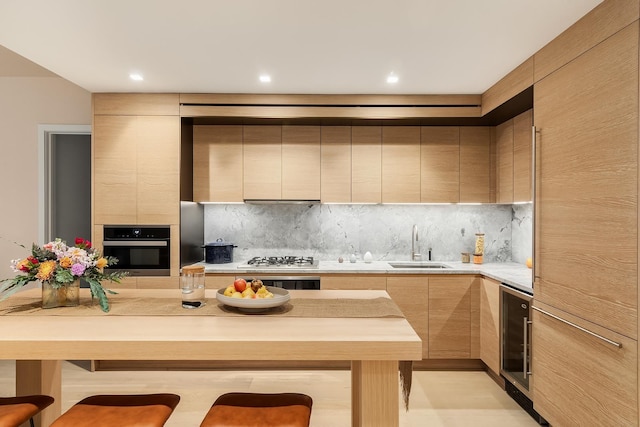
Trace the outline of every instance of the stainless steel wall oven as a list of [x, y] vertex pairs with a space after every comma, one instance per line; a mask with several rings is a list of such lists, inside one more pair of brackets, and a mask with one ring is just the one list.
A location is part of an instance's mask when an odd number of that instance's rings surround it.
[[119, 258], [115, 270], [122, 270], [127, 271], [133, 276], [170, 276], [170, 226], [154, 226], [138, 225], [128, 226], [118, 225], [114, 226], [104, 225], [103, 255]]

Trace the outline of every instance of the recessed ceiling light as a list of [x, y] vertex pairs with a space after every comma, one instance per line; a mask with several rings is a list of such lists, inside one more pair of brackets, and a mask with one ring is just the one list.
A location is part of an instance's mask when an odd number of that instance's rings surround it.
[[399, 77], [396, 75], [392, 73], [387, 77], [387, 83], [392, 84], [394, 84], [398, 82], [399, 81]]
[[132, 73], [129, 75], [130, 79], [131, 79], [135, 81], [143, 81], [144, 79], [142, 75], [138, 73]]
[[270, 76], [266, 74], [263, 74], [259, 76], [259, 78], [260, 82], [265, 83], [267, 83], [271, 82], [271, 78]]

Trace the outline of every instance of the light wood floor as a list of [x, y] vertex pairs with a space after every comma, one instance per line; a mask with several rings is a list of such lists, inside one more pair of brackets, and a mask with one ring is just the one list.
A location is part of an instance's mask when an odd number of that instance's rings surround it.
[[[327, 371], [306, 370], [302, 371], [187, 371], [89, 372], [85, 362], [64, 362], [63, 367], [63, 412], [82, 398], [92, 394], [172, 392], [181, 395], [181, 401], [166, 425], [170, 427], [198, 426], [211, 404], [220, 394], [231, 391], [275, 392], [290, 391], [306, 393], [314, 399], [311, 427], [337, 427], [350, 425], [350, 372], [345, 370]], [[533, 427], [538, 426], [498, 385], [483, 372], [456, 371], [452, 372], [416, 371], [414, 375], [409, 411], [405, 412], [401, 403], [400, 427], [468, 427]], [[15, 392], [15, 363], [10, 361], [0, 361], [0, 396], [12, 396]]]

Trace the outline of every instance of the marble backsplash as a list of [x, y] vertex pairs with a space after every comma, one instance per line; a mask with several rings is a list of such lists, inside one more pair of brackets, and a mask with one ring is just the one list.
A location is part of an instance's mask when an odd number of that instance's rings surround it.
[[529, 255], [531, 246], [531, 205], [373, 205], [343, 204], [293, 205], [209, 204], [204, 209], [205, 243], [214, 242], [219, 238], [238, 246], [234, 251], [234, 260], [241, 262], [256, 256], [302, 255], [315, 257], [321, 260], [336, 260], [341, 256], [346, 259], [354, 252], [360, 260], [365, 252], [370, 251], [374, 260], [410, 260], [412, 229], [415, 223], [418, 227], [418, 249], [427, 260], [429, 248], [433, 261], [459, 261], [461, 252], [473, 252], [476, 233], [485, 233], [485, 262], [524, 262]]

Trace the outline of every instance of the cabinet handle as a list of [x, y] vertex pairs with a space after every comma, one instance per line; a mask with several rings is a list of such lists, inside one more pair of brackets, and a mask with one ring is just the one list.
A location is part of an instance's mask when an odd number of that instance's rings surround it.
[[611, 340], [598, 334], [566, 320], [559, 317], [546, 311], [532, 305], [532, 309], [533, 309], [543, 314], [551, 317], [566, 324], [571, 326], [584, 332], [606, 342], [618, 348], [622, 348], [622, 344]]
[[524, 336], [523, 343], [523, 376], [525, 380], [527, 379], [528, 371], [527, 361], [528, 357], [528, 324], [529, 322], [527, 317], [524, 317], [523, 322], [523, 338]]
[[532, 128], [532, 143], [531, 178], [532, 213], [532, 233], [533, 237], [532, 242], [532, 266], [531, 279], [533, 284], [535, 280], [536, 247], [535, 245], [536, 237], [536, 198], [537, 184], [536, 179], [537, 173], [536, 169], [537, 165], [536, 157], [537, 153], [537, 135], [541, 131], [534, 125]]

